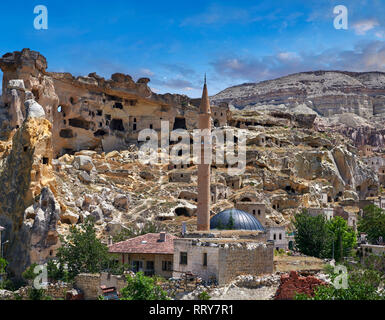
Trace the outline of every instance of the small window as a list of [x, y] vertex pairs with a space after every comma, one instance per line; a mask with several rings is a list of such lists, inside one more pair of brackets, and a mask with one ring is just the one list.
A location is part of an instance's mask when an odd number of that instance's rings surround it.
[[162, 271], [172, 271], [172, 262], [170, 261], [162, 261]]
[[146, 264], [146, 268], [149, 272], [150, 271], [154, 270], [154, 261], [147, 261]]
[[137, 124], [135, 124], [137, 123], [133, 124], [133, 131], [136, 131], [137, 129]]
[[275, 233], [273, 239], [276, 240], [276, 235]]
[[279, 234], [279, 240], [282, 240], [282, 234]]
[[207, 253], [203, 253], [203, 266], [207, 266]]
[[150, 124], [150, 129], [153, 129], [153, 124]]
[[187, 252], [180, 252], [180, 264], [183, 265], [187, 265], [188, 263], [188, 257]]
[[261, 215], [261, 210], [259, 208], [258, 213], [258, 215]]
[[256, 210], [253, 210], [253, 215], [257, 214], [256, 213]]
[[48, 165], [49, 161], [49, 158], [45, 157], [44, 156], [42, 161], [44, 165]]
[[103, 112], [102, 110], [97, 110], [97, 116], [102, 116]]

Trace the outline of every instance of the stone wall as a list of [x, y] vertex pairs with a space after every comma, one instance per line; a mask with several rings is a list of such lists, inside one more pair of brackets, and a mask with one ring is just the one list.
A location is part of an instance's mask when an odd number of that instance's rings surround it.
[[274, 255], [273, 243], [249, 243], [247, 244], [238, 245], [234, 244], [230, 245], [226, 248], [222, 248], [219, 252], [219, 268], [218, 283], [221, 285], [228, 283], [240, 275], [249, 275], [272, 274], [274, 267], [273, 263]]
[[110, 275], [106, 273], [100, 274], [79, 274], [75, 279], [75, 288], [79, 289], [84, 295], [85, 300], [97, 300], [100, 295], [102, 295], [101, 286], [111, 287], [115, 287], [118, 292], [126, 286], [126, 281], [124, 276], [120, 276]]
[[[205, 240], [205, 239], [178, 239], [174, 241], [174, 271], [173, 276], [177, 278], [182, 276], [186, 273], [191, 273], [203, 279], [204, 281], [215, 280], [221, 285], [227, 284], [238, 276], [243, 275], [254, 275], [269, 274], [273, 273], [273, 267], [274, 249], [272, 243], [252, 242], [247, 241], [242, 242], [232, 239]], [[181, 253], [187, 253], [187, 264], [181, 264]], [[207, 254], [207, 265], [205, 265], [204, 255]]]

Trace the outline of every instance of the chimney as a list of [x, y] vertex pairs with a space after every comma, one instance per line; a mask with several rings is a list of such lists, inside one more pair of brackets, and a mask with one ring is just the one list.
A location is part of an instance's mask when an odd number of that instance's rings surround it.
[[160, 235], [160, 242], [165, 242], [166, 240], [166, 232], [161, 232]]

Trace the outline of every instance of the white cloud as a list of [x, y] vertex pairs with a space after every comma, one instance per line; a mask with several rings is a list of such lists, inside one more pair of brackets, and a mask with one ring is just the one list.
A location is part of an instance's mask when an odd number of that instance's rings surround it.
[[364, 35], [369, 31], [380, 25], [379, 24], [378, 21], [374, 19], [370, 19], [366, 20], [362, 20], [357, 22], [352, 25], [352, 27], [357, 35]]
[[140, 72], [142, 75], [151, 77], [155, 75], [154, 74], [151, 70], [144, 68], [145, 69], [140, 69]]

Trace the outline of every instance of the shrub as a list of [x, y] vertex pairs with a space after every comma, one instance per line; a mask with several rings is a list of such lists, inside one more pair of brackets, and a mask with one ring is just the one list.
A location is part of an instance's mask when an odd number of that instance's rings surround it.
[[121, 290], [121, 300], [169, 300], [167, 294], [160, 286], [156, 284], [156, 282], [154, 278], [144, 276], [143, 272], [139, 272], [133, 277], [127, 275], [127, 286]]

